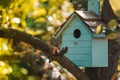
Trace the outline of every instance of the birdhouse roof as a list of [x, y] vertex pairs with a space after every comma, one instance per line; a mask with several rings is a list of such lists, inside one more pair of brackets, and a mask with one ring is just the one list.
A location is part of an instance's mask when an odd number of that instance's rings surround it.
[[[66, 19], [66, 21], [61, 25], [61, 27], [59, 28], [56, 33], [55, 36], [57, 36], [59, 34], [60, 35], [64, 32], [64, 29], [66, 29], [65, 27], [68, 27], [64, 25], [69, 21], [70, 18], [72, 18], [72, 15], [74, 15], [75, 16], [75, 14], [80, 18], [80, 20], [82, 20], [85, 23], [88, 28], [93, 33], [95, 33], [96, 32], [96, 29], [98, 25], [101, 25], [103, 29], [105, 29], [108, 28], [107, 24], [106, 25], [102, 18], [94, 13], [94, 12], [91, 12], [91, 11], [75, 11]], [[64, 29], [63, 28], [64, 28]]]

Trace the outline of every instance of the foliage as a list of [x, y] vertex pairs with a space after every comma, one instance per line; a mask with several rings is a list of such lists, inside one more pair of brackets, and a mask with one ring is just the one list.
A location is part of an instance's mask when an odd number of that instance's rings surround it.
[[[49, 1], [50, 0], [14, 0], [10, 2], [8, 6], [5, 7], [5, 8], [1, 6], [0, 8], [1, 12], [1, 27], [10, 27], [27, 32], [31, 34], [32, 35], [37, 35], [41, 38], [45, 40], [49, 37], [52, 32], [54, 32], [55, 28], [60, 25], [61, 25], [62, 22], [66, 20], [65, 19], [73, 10], [71, 3], [66, 0], [65, 1], [61, 0], [57, 1], [53, 0]], [[41, 35], [46, 36], [45, 38], [43, 37], [41, 37]], [[30, 30], [32, 29], [33, 31]], [[49, 32], [46, 32], [47, 31]]]
[[[60, 26], [66, 19], [70, 14], [74, 10], [71, 3], [70, 4], [69, 0], [4, 0], [0, 0], [0, 27], [7, 28], [13, 28], [18, 30], [23, 31], [39, 38], [43, 40], [48, 40], [50, 39], [52, 34], [54, 33], [58, 26]], [[5, 61], [1, 60], [0, 63], [0, 72], [1, 70], [0, 76], [0, 80], [14, 80], [12, 79], [19, 80], [36, 80], [40, 79], [36, 76], [34, 76], [34, 74], [27, 63], [22, 62], [18, 60], [17, 63], [12, 56], [9, 62], [7, 57]], [[14, 55], [22, 57], [23, 55], [24, 57], [24, 51], [30, 49], [27, 47], [26, 49], [26, 44], [20, 44], [19, 41], [15, 41], [10, 39], [1, 39], [0, 37], [0, 56], [8, 55], [10, 56]], [[20, 47], [24, 46], [24, 49]], [[16, 48], [19, 48], [19, 50], [16, 50]], [[4, 66], [2, 65], [3, 63], [4, 65]], [[18, 51], [20, 52], [15, 52]], [[25, 66], [20, 66], [23, 65]]]
[[[22, 31], [26, 32], [43, 40], [49, 40], [51, 36], [55, 31], [66, 19], [73, 11], [74, 10], [72, 4], [67, 0], [0, 0], [0, 27], [7, 28], [13, 28]], [[13, 61], [15, 60], [11, 58], [11, 62], [10, 60], [9, 62], [7, 57], [5, 61], [1, 60], [0, 63], [0, 80], [14, 80], [12, 79], [19, 80], [36, 80], [41, 79], [37, 76], [33, 74], [35, 73], [33, 72], [28, 64], [20, 61]], [[23, 57], [25, 55], [22, 53], [26, 52], [24, 50], [28, 50], [29, 52], [29, 48], [27, 47], [26, 49], [26, 44], [20, 45], [19, 41], [15, 41], [10, 39], [0, 39], [0, 56], [7, 55], [11, 56], [12, 55]], [[111, 20], [108, 24], [110, 25], [107, 37], [110, 39], [113, 39], [119, 36], [120, 35], [116, 33], [115, 34], [116, 26], [120, 25], [114, 20]], [[120, 6], [119, 8], [120, 2], [119, 4], [117, 0], [110, 0], [111, 4], [115, 14], [120, 17]], [[86, 3], [89, 0], [84, 0], [84, 1], [83, 5], [82, 3], [83, 0], [76, 1], [78, 0], [70, 0], [70, 1], [77, 6], [77, 9], [79, 8], [83, 8], [87, 6]], [[103, 29], [101, 25], [100, 24], [96, 30], [96, 33], [100, 33], [102, 30]], [[62, 75], [65, 76], [72, 76], [69, 74], [65, 74], [66, 72], [67, 71], [63, 71]], [[19, 46], [19, 50], [17, 50], [18, 51], [17, 53], [15, 48]], [[23, 45], [24, 49], [21, 52], [21, 48]], [[100, 0], [102, 6], [103, 0]], [[80, 3], [78, 6], [75, 4], [78, 4], [78, 2]], [[70, 80], [70, 78], [67, 78], [67, 80]], [[72, 78], [72, 80], [76, 80], [74, 79]], [[23, 65], [25, 66], [20, 66]], [[45, 74], [44, 76], [46, 76]], [[75, 9], [75, 6], [74, 7]], [[49, 66], [49, 63], [48, 64]]]
[[96, 29], [96, 34], [97, 34], [101, 33], [102, 29], [102, 25], [100, 24], [99, 24]]
[[[106, 29], [105, 30], [102, 26], [98, 25], [96, 29], [96, 33], [98, 34], [102, 32], [106, 33], [106, 37], [109, 39], [115, 39], [119, 37], [120, 37], [119, 31], [116, 30], [120, 28], [119, 18], [118, 19], [118, 21], [114, 19], [112, 19], [108, 22], [107, 26], [108, 24], [108, 28]], [[120, 4], [120, 3], [117, 2], [119, 1], [113, 0], [109, 0], [110, 2], [110, 4], [113, 10], [114, 14], [118, 17], [119, 17], [120, 17], [120, 6], [119, 8]], [[101, 1], [101, 5], [102, 5], [104, 0], [99, 0]]]
[[114, 12], [119, 18], [120, 16], [120, 3], [117, 2], [120, 2], [120, 0], [115, 1], [117, 0], [110, 0], [111, 5]]

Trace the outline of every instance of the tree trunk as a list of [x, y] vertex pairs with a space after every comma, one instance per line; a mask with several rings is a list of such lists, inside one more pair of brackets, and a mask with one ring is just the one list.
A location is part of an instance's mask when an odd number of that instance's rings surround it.
[[85, 73], [86, 71], [86, 73], [90, 79], [91, 80], [111, 80], [111, 78], [116, 71], [117, 71], [118, 61], [119, 55], [118, 48], [117, 44], [118, 44], [116, 40], [109, 40], [109, 44], [108, 45], [109, 47], [108, 54], [109, 52], [108, 56], [109, 54], [108, 59], [109, 63], [108, 61], [108, 67], [94, 68], [86, 68]]
[[[108, 67], [94, 68], [87, 68], [85, 69], [86, 73], [90, 79], [91, 80], [111, 80], [111, 79], [113, 75], [117, 70], [118, 64], [119, 52], [120, 54], [119, 50], [120, 46], [118, 44], [119, 42], [120, 44], [119, 39], [114, 39], [116, 40], [109, 40], [108, 47], [109, 45], [108, 54], [109, 55], [108, 58], [109, 63], [108, 61]], [[102, 17], [105, 22], [106, 23], [107, 23], [112, 19], [116, 19], [117, 21], [118, 18], [114, 13], [110, 5], [109, 0], [104, 0], [104, 1], [101, 14]]]
[[105, 22], [106, 23], [107, 23], [112, 19], [113, 19], [117, 20], [118, 18], [114, 13], [111, 7], [109, 0], [104, 0], [103, 4], [102, 9], [101, 15], [103, 19]]

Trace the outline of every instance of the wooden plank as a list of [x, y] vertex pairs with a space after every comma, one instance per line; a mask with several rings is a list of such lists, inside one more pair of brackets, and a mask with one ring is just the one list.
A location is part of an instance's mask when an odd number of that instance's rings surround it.
[[82, 28], [82, 24], [81, 26], [79, 25], [80, 26], [75, 25], [74, 26], [70, 26], [68, 30], [67, 28], [64, 33], [74, 33], [72, 32], [76, 29], [78, 29], [82, 32], [80, 33], [85, 33], [89, 34], [89, 31], [87, 30], [83, 27]]
[[74, 15], [75, 18], [74, 19], [69, 26], [75, 26], [73, 27], [77, 26], [81, 26], [85, 24], [79, 19], [78, 18], [78, 17]]
[[62, 37], [63, 42], [65, 40], [91, 40], [92, 39], [92, 35], [88, 34], [81, 34], [80, 38], [75, 38], [73, 34], [74, 33], [66, 33], [68, 34], [63, 34]]
[[91, 60], [91, 55], [77, 55], [73, 54], [73, 55], [68, 54], [64, 55], [66, 56], [71, 60], [81, 60], [79, 61], [89, 60], [87, 61]]
[[68, 52], [65, 54], [70, 54], [68, 55], [73, 54], [78, 55], [78, 54], [80, 55], [85, 54], [83, 55], [87, 54], [91, 54], [91, 48], [85, 48], [81, 47], [83, 48], [75, 47], [68, 47]]
[[87, 47], [87, 48], [92, 46], [92, 45], [91, 41], [85, 40], [87, 41], [82, 41], [84, 40], [80, 41], [80, 40], [73, 41], [67, 40], [69, 41], [65, 40], [67, 41], [62, 41], [62, 46], [75, 47]]

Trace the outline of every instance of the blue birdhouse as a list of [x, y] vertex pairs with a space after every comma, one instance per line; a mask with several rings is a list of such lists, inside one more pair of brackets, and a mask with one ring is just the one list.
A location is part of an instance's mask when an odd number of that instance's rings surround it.
[[70, 15], [66, 21], [60, 28], [56, 33], [54, 36], [56, 39], [60, 38], [61, 42], [59, 45], [60, 48], [64, 47], [68, 47], [68, 52], [64, 55], [66, 56], [74, 63], [78, 66], [81, 67], [107, 67], [108, 65], [108, 40], [105, 35], [104, 32], [99, 33], [101, 34], [96, 34], [96, 29], [98, 25], [100, 25], [104, 28], [105, 28], [109, 27], [104, 23], [102, 19], [99, 15], [99, 1], [97, 0], [89, 0], [88, 3], [88, 11], [75, 11]]

